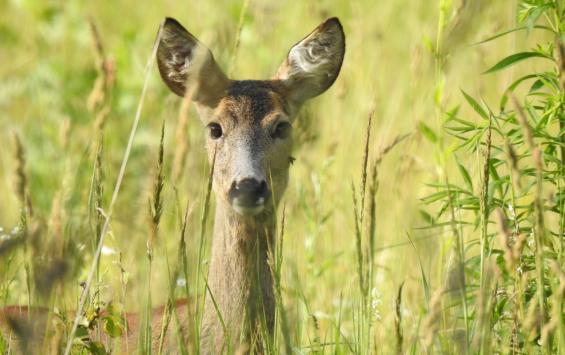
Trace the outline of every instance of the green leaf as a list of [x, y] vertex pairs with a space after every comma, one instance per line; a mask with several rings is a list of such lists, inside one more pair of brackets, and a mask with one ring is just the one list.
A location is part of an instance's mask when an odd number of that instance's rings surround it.
[[461, 91], [467, 101], [474, 110], [482, 117], [487, 120], [489, 119], [489, 115], [481, 105], [473, 98], [464, 91], [462, 89]]
[[108, 334], [109, 336], [113, 338], [122, 336], [124, 331], [124, 327], [123, 326], [120, 318], [115, 316], [108, 316], [110, 317], [105, 317], [103, 320], [103, 328], [104, 332]]
[[526, 24], [526, 28], [528, 29], [528, 33], [534, 28], [537, 21], [542, 14], [553, 7], [552, 3], [548, 3], [544, 4], [542, 3], [537, 6], [529, 6], [526, 11], [520, 13], [519, 16], [520, 20]]
[[460, 172], [471, 193], [473, 192], [473, 185], [471, 177], [467, 170], [461, 163], [457, 161], [457, 164]]
[[89, 336], [89, 332], [87, 328], [81, 325], [79, 325], [76, 330], [75, 333], [74, 337], [79, 339], [88, 338]]
[[522, 77], [516, 80], [510, 85], [508, 87], [505, 91], [500, 101], [500, 111], [504, 111], [510, 95], [516, 88], [519, 85], [524, 81], [530, 79], [538, 77], [538, 74], [530, 74]]
[[540, 79], [537, 79], [532, 85], [530, 89], [529, 93], [532, 93], [539, 90], [545, 86], [544, 82]]
[[420, 255], [416, 246], [408, 233], [407, 232], [407, 237], [416, 254], [418, 258], [420, 269], [422, 280], [422, 285], [424, 292], [425, 297], [428, 308], [431, 298], [431, 294], [429, 284], [427, 280], [425, 272], [421, 260]]
[[445, 124], [451, 121], [452, 120], [457, 119], [457, 115], [459, 111], [459, 105], [458, 105], [453, 108], [445, 113], [443, 119], [444, 119], [444, 123], [442, 124]]
[[521, 52], [509, 56], [503, 59], [496, 64], [492, 67], [483, 73], [484, 74], [492, 73], [501, 70], [519, 62], [531, 58], [536, 58], [534, 57], [541, 58], [552, 59], [541, 53], [537, 52]]
[[429, 204], [436, 201], [440, 200], [448, 196], [448, 194], [449, 194], [447, 190], [443, 190], [432, 194], [421, 199], [421, 201], [425, 204]]
[[[475, 43], [475, 45], [483, 44], [506, 35], [514, 32], [528, 29], [529, 31], [529, 26], [522, 26], [520, 27], [514, 28], [497, 34], [487, 38], [479, 42]], [[533, 28], [546, 30], [552, 32], [554, 31], [550, 28], [546, 26], [541, 25], [537, 25], [533, 27]]]
[[433, 143], [436, 143], [437, 141], [437, 136], [433, 129], [426, 125], [424, 122], [420, 121], [419, 125], [419, 129], [422, 134], [429, 140]]
[[426, 222], [428, 224], [433, 225], [435, 224], [435, 220], [432, 215], [425, 211], [420, 209], [419, 212], [421, 216]]
[[104, 346], [101, 342], [97, 341], [91, 341], [87, 343], [87, 348], [89, 352], [93, 355], [106, 355], [107, 353]]

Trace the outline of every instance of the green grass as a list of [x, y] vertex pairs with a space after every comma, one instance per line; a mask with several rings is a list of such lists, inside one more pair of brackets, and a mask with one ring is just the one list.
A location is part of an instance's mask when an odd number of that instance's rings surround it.
[[[169, 93], [153, 66], [120, 191], [112, 197], [144, 84], [144, 72], [159, 25], [165, 16], [174, 16], [212, 49], [219, 64], [236, 79], [271, 78], [290, 47], [327, 17], [338, 16], [344, 25], [347, 45], [344, 66], [333, 88], [303, 108], [295, 129], [297, 143], [284, 202], [284, 245], [271, 256], [277, 297], [277, 338], [263, 347], [277, 354], [291, 348], [293, 353], [513, 353], [565, 353], [565, 322], [563, 318], [565, 201], [564, 95], [557, 49], [550, 48], [564, 31], [563, 4], [558, 0], [498, 1], [437, 1], [259, 1], [157, 2], [141, 6], [129, 0], [110, 3], [74, 1], [57, 2], [5, 0], [0, 7], [0, 193], [0, 257], [0, 306], [17, 304], [76, 310], [82, 282], [87, 280], [107, 214], [111, 214], [101, 258], [80, 322], [91, 321], [96, 308], [116, 304], [108, 316], [97, 321], [110, 323], [105, 333], [119, 332], [121, 308], [143, 314], [149, 305], [163, 305], [173, 298], [203, 296], [211, 236], [214, 199], [209, 194], [209, 167], [204, 149], [204, 131], [194, 109]], [[517, 27], [526, 27], [480, 44], [476, 43]], [[91, 343], [88, 353], [108, 344]], [[56, 345], [58, 350], [67, 342], [63, 335]], [[172, 319], [167, 332], [176, 332]], [[60, 322], [69, 328], [73, 318]], [[0, 351], [7, 340], [0, 338]]]

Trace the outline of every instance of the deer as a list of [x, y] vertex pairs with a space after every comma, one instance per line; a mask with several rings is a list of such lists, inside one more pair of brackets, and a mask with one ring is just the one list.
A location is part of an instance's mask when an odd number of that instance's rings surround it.
[[[156, 57], [159, 74], [166, 85], [175, 94], [192, 100], [205, 130], [207, 154], [212, 173], [212, 187], [216, 201], [211, 253], [198, 348], [201, 354], [214, 354], [234, 351], [253, 344], [255, 352], [262, 352], [258, 339], [263, 335], [273, 337], [275, 318], [275, 300], [272, 274], [269, 263], [269, 254], [276, 242], [277, 210], [288, 184], [293, 145], [293, 124], [302, 105], [330, 88], [339, 75], [345, 54], [345, 34], [338, 18], [334, 17], [326, 20], [292, 47], [273, 77], [267, 80], [236, 80], [228, 78], [216, 62], [211, 51], [175, 19], [166, 17], [160, 34]], [[158, 337], [162, 313], [155, 311], [153, 321], [154, 340]], [[179, 320], [184, 332], [190, 320], [180, 311]], [[128, 328], [135, 338], [135, 325]]]

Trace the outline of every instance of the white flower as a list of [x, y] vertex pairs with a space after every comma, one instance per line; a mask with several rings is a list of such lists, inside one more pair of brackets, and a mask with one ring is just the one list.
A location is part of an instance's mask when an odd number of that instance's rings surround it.
[[379, 308], [381, 306], [382, 302], [382, 298], [381, 294], [378, 289], [375, 286], [371, 291], [371, 296], [370, 301], [371, 299], [371, 309], [374, 315], [375, 319], [380, 320], [381, 320], [381, 314]]
[[511, 220], [515, 220], [515, 212], [513, 206], [510, 204], [508, 204], [508, 209], [510, 213], [510, 216], [508, 218]]
[[308, 235], [305, 239], [304, 244], [306, 250], [309, 251], [313, 249], [314, 243], [314, 238], [312, 236]]
[[176, 281], [177, 288], [178, 287], [185, 287], [186, 285], [186, 279], [184, 278], [178, 278]]
[[533, 232], [532, 234], [531, 232], [530, 237], [527, 242], [528, 246], [533, 248], [535, 244], [535, 242], [533, 236]]
[[112, 248], [108, 247], [104, 245], [101, 251], [102, 255], [110, 255], [117, 254], [116, 250]]

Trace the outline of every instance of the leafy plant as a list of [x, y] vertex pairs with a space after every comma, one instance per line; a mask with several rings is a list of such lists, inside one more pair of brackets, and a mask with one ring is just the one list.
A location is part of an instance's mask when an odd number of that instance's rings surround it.
[[[502, 94], [498, 111], [462, 90], [463, 98], [477, 115], [478, 120], [463, 118], [455, 108], [442, 114], [442, 130], [458, 142], [449, 157], [456, 161], [463, 184], [447, 183], [433, 184], [438, 190], [422, 200], [426, 205], [439, 205], [431, 229], [437, 229], [449, 224], [464, 240], [463, 274], [450, 271], [441, 289], [443, 296], [453, 300], [449, 308], [442, 311], [451, 320], [445, 324], [454, 332], [458, 319], [464, 319], [463, 329], [467, 329], [458, 347], [482, 353], [496, 351], [512, 353], [562, 353], [565, 349], [562, 283], [556, 281], [563, 272], [565, 209], [565, 75], [564, 8], [560, 1], [530, 0], [522, 1], [518, 15], [521, 26], [492, 37], [481, 43], [493, 41], [519, 30], [540, 31], [549, 41], [537, 44], [533, 50], [510, 54], [484, 72], [489, 75], [526, 61], [545, 60], [543, 70], [525, 74], [512, 82]], [[457, 157], [473, 153], [477, 157], [481, 184], [480, 189], [473, 188], [472, 167]], [[451, 297], [462, 287], [464, 300]], [[435, 346], [443, 347], [439, 340]]]

